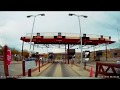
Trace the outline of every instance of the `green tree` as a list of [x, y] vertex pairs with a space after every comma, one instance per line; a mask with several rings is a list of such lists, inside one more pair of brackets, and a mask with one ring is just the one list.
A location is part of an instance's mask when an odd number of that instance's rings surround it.
[[[23, 50], [23, 56], [26, 58], [30, 57], [29, 56], [29, 52], [27, 50]], [[22, 56], [22, 51], [21, 54]]]
[[4, 49], [2, 45], [0, 45], [0, 55], [3, 55], [3, 49]]
[[18, 56], [20, 53], [20, 51], [15, 49], [16, 48], [10, 48], [11, 50], [11, 54], [13, 55], [17, 54]]

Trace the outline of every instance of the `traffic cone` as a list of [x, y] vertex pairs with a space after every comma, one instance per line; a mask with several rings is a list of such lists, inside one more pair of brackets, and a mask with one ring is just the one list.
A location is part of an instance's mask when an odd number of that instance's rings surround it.
[[90, 72], [90, 77], [93, 77], [93, 69], [91, 65]]

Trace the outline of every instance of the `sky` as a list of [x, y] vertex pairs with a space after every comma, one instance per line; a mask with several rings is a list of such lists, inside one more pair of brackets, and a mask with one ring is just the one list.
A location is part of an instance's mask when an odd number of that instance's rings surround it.
[[[118, 43], [119, 38], [118, 38], [120, 31], [120, 25], [119, 27], [120, 19], [120, 11], [1, 11], [0, 14], [0, 45], [5, 46], [3, 45], [7, 45], [16, 49], [21, 50], [22, 46], [22, 42], [19, 37], [26, 36], [26, 33], [31, 33], [32, 29], [33, 19], [33, 17], [29, 18], [25, 17], [29, 15], [45, 14], [45, 16], [37, 16], [36, 18], [35, 25], [33, 31], [33, 33], [42, 32], [55, 32], [74, 33], [80, 33], [78, 18], [75, 16], [70, 16], [67, 14], [72, 13], [78, 15], [84, 15], [88, 16], [88, 18], [84, 18], [80, 17], [81, 29], [82, 33], [90, 34], [107, 36], [111, 36], [111, 40], [114, 41], [116, 41], [116, 43], [111, 45], [108, 45], [108, 48], [115, 48], [119, 46], [119, 41]], [[41, 48], [45, 46], [42, 45], [38, 47], [40, 48], [35, 47], [34, 51], [37, 52], [41, 53], [54, 52], [62, 52], [66, 51], [64, 49], [60, 49], [59, 46], [55, 46], [54, 48]], [[29, 51], [30, 45], [31, 44], [25, 43], [24, 48], [25, 49]], [[99, 47], [100, 46], [96, 47], [96, 51], [98, 49], [105, 49], [105, 46]], [[77, 52], [80, 52], [80, 49], [76, 49]], [[93, 48], [90, 48], [90, 50], [93, 50]], [[75, 48], [74, 46], [73, 48]]]

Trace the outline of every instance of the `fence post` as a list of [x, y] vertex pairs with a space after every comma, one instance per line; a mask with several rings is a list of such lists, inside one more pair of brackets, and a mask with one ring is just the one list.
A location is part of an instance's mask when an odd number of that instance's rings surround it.
[[84, 69], [86, 69], [86, 60], [84, 63]]
[[4, 47], [4, 58], [3, 56], [4, 62], [4, 72], [6, 77], [9, 76], [8, 68], [7, 61], [7, 50], [8, 48], [6, 44]]
[[28, 77], [31, 77], [31, 69], [28, 69]]
[[39, 73], [40, 71], [40, 59], [39, 61]]
[[96, 62], [96, 68], [95, 77], [99, 76], [98, 75], [98, 62]]
[[25, 76], [25, 60], [22, 60], [22, 66], [23, 76]]

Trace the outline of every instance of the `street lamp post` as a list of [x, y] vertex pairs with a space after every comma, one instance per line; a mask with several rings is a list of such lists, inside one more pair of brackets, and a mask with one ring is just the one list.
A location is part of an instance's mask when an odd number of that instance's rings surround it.
[[70, 14], [68, 15], [71, 16], [77, 16], [79, 21], [79, 26], [80, 32], [80, 36], [81, 48], [81, 63], [80, 63], [82, 67], [82, 35], [81, 30], [80, 17], [88, 18], [87, 17], [89, 16], [82, 15]]
[[49, 47], [47, 45], [47, 63], [48, 61], [48, 49]]
[[[34, 17], [32, 28], [30, 40], [30, 50], [31, 50], [32, 41], [32, 37], [34, 26], [36, 17], [42, 15], [40, 16], [45, 16], [45, 14], [39, 14], [35, 15], [28, 15], [27, 18]], [[29, 50], [30, 54], [31, 56], [31, 53]]]
[[118, 49], [120, 49], [120, 37], [118, 28], [117, 27], [118, 39], [118, 46], [119, 44]]

